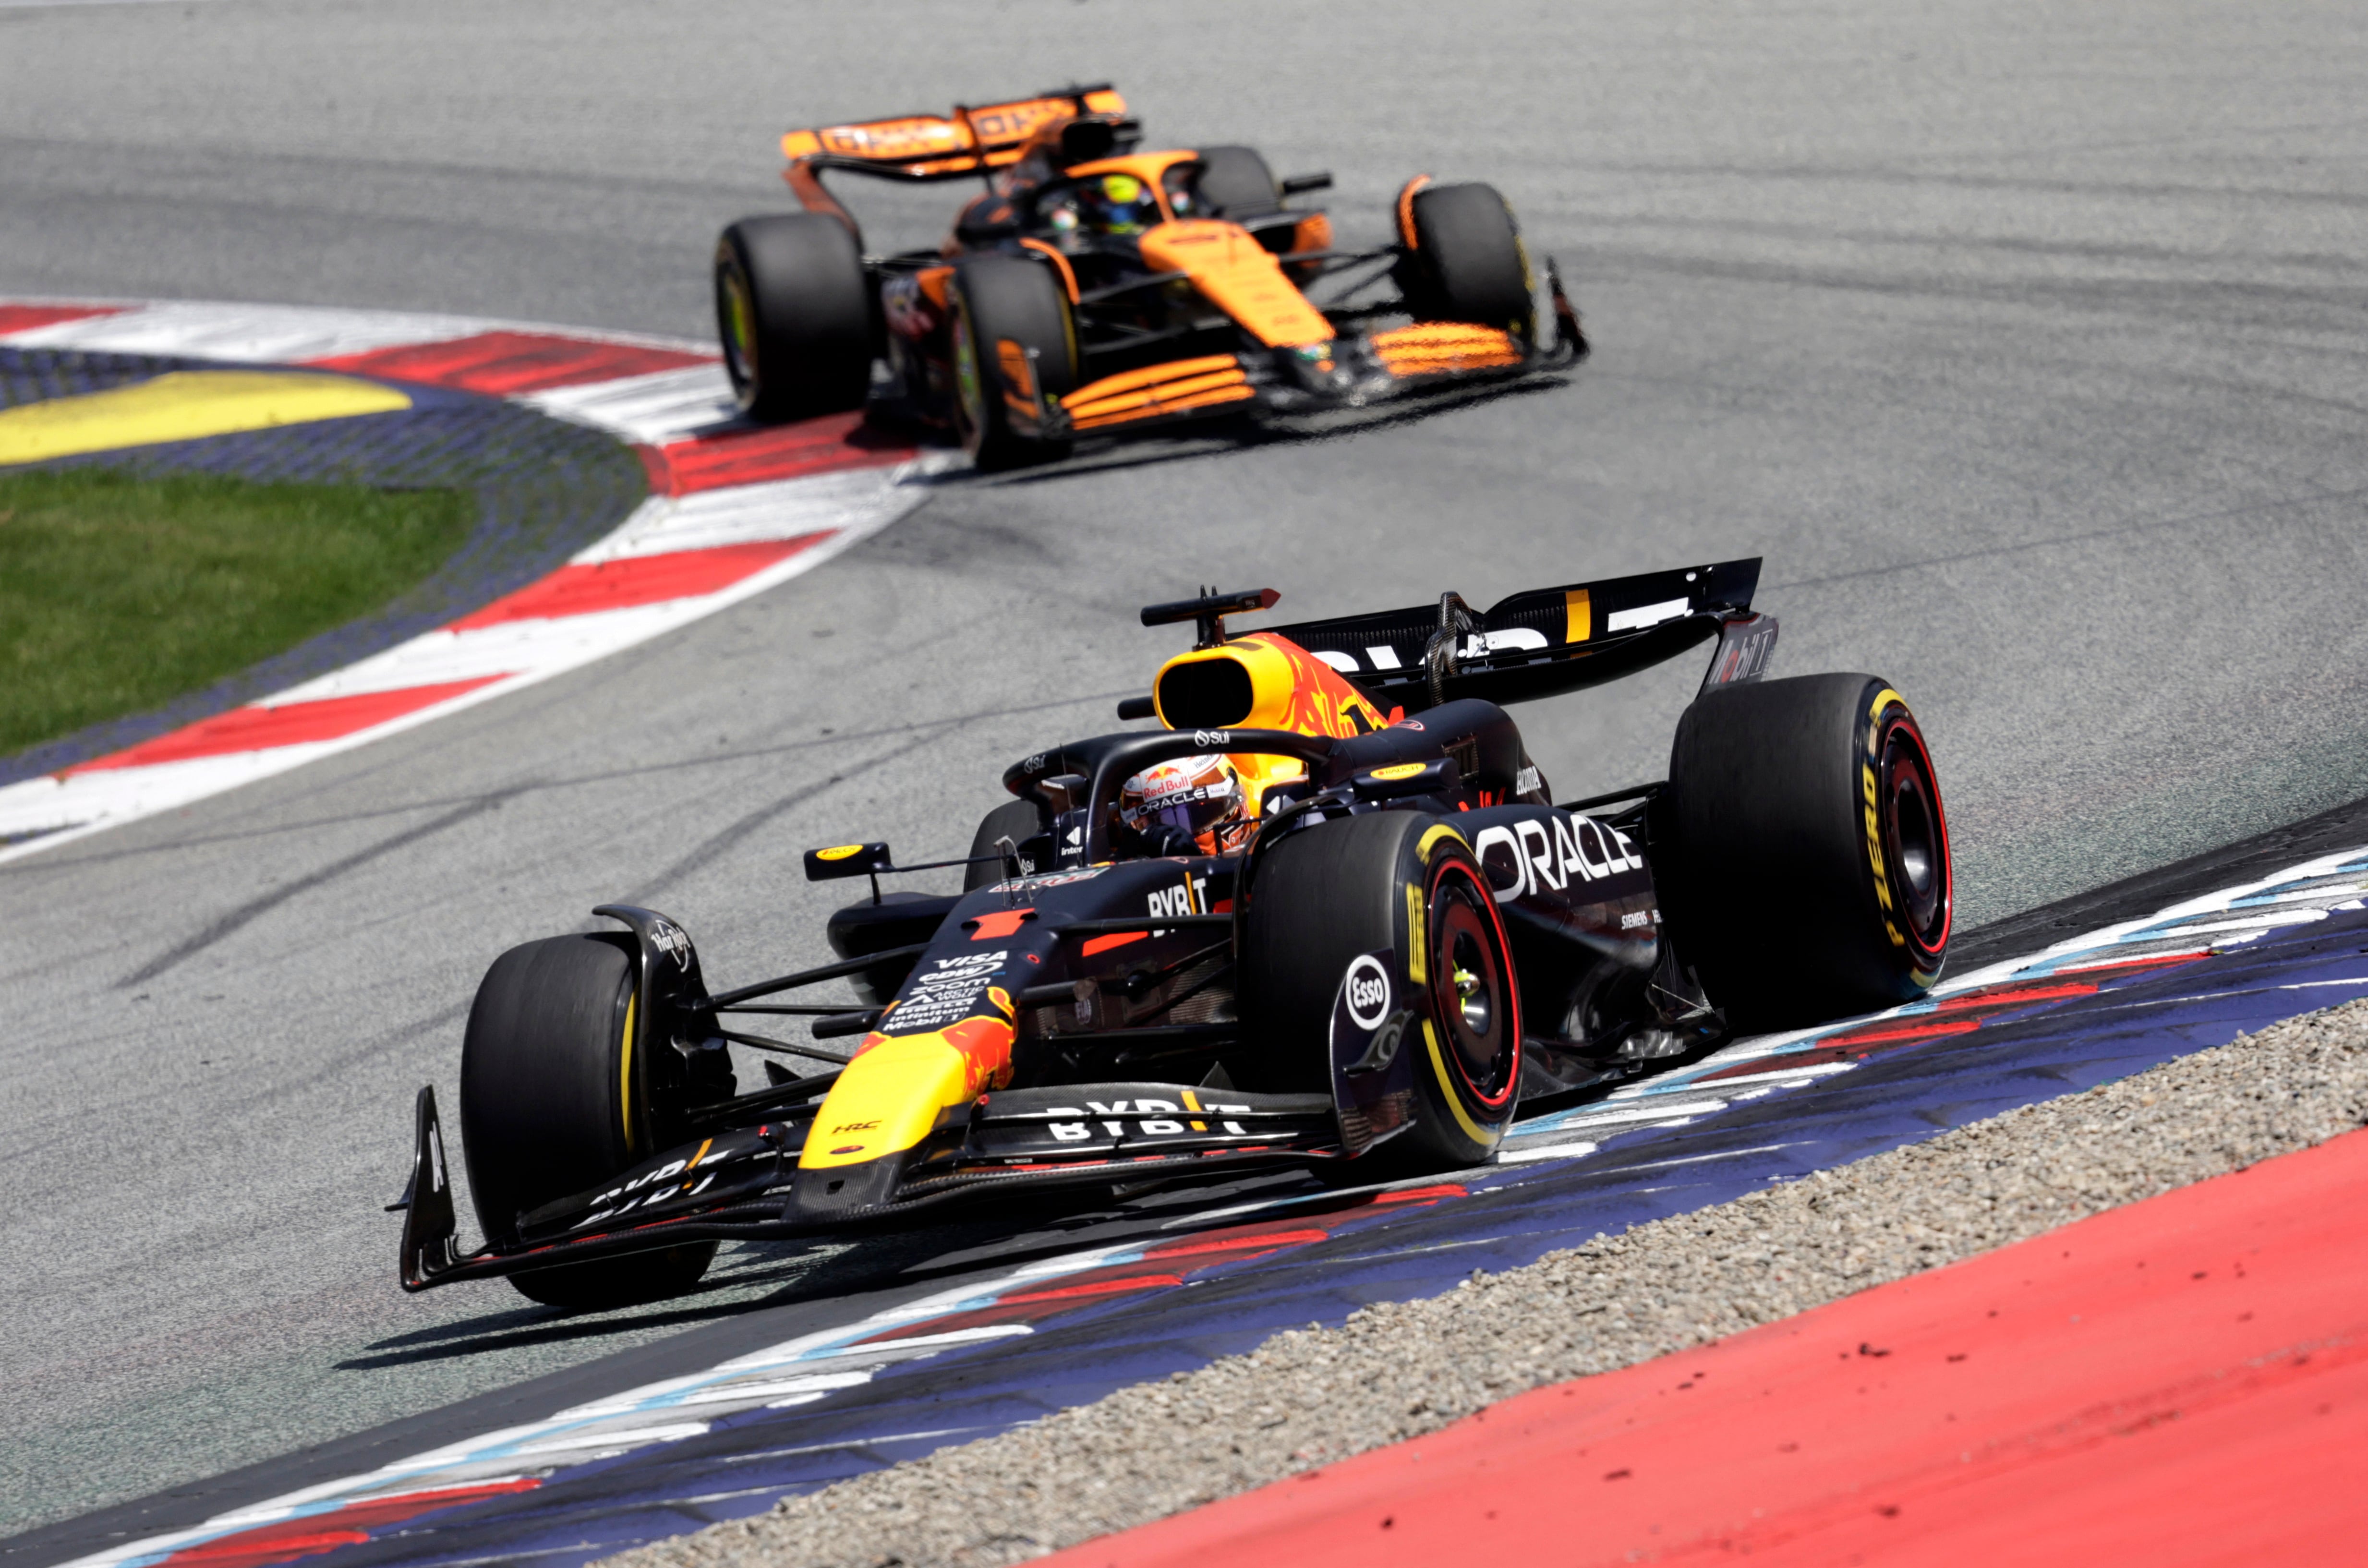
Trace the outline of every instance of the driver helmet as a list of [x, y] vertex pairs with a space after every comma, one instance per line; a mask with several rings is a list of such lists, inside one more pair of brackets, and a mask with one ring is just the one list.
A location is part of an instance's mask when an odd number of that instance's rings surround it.
[[1130, 174], [1111, 173], [1083, 183], [1078, 188], [1078, 196], [1087, 219], [1099, 233], [1115, 235], [1134, 235], [1160, 221], [1156, 199], [1144, 181]]
[[1204, 855], [1227, 854], [1246, 822], [1245, 795], [1238, 778], [1224, 756], [1212, 754], [1158, 763], [1126, 780], [1121, 791], [1120, 812], [1123, 824], [1160, 853], [1190, 853], [1182, 846], [1187, 839]]

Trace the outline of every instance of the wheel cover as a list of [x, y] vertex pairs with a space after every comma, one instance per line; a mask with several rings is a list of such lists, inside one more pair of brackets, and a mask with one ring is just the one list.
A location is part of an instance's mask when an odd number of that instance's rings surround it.
[[723, 347], [726, 368], [736, 392], [751, 394], [757, 384], [759, 369], [756, 340], [754, 306], [746, 278], [736, 264], [728, 263], [720, 269], [718, 281], [723, 305]]
[[1896, 907], [1904, 916], [1909, 942], [1922, 957], [1937, 956], [1946, 946], [1952, 916], [1952, 877], [1944, 815], [1930, 757], [1913, 723], [1902, 714], [1884, 727], [1877, 776], [1885, 867]]
[[952, 324], [956, 426], [965, 447], [975, 457], [987, 426], [988, 406], [969, 310], [957, 293]]
[[1468, 867], [1459, 860], [1440, 864], [1432, 878], [1429, 921], [1431, 1011], [1449, 1048], [1444, 1053], [1475, 1106], [1491, 1114], [1508, 1108], [1517, 1082], [1520, 1030], [1519, 1008], [1504, 935], [1491, 897]]

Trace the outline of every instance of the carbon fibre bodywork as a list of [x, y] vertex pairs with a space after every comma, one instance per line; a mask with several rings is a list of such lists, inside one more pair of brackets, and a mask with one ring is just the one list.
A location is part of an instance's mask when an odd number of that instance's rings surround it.
[[[984, 397], [1019, 439], [1048, 444], [1220, 415], [1290, 415], [1360, 406], [1430, 389], [1524, 376], [1573, 365], [1588, 352], [1578, 318], [1550, 257], [1534, 275], [1521, 255], [1531, 303], [1512, 319], [1479, 321], [1424, 299], [1411, 199], [1429, 176], [1408, 182], [1389, 244], [1338, 248], [1328, 213], [1300, 199], [1330, 185], [1328, 174], [1273, 180], [1246, 198], [1208, 186], [1212, 158], [1259, 160], [1247, 148], [1138, 150], [1139, 131], [1120, 95], [1103, 84], [992, 105], [787, 133], [785, 179], [806, 210], [838, 220], [862, 246], [862, 226], [823, 180], [833, 173], [903, 182], [982, 181], [985, 191], [964, 205], [939, 247], [862, 256], [874, 302], [874, 353], [884, 369], [869, 399], [873, 413], [930, 426], [958, 427], [962, 396]], [[955, 273], [963, 258], [996, 254], [1034, 260], [1056, 278], [1068, 307], [1071, 361], [1057, 376], [1022, 342], [963, 352]], [[1119, 226], [1077, 222], [1077, 196], [1113, 177], [1140, 186], [1141, 208]], [[729, 358], [735, 328], [729, 311], [722, 318]]]
[[[1532, 697], [1596, 683], [1716, 639], [1706, 687], [1759, 677], [1776, 626], [1748, 608], [1759, 564], [1752, 560], [1542, 590], [1477, 613], [1449, 594], [1439, 606], [1227, 636], [1223, 613], [1271, 603], [1271, 594], [1154, 607], [1145, 621], [1200, 619], [1200, 646], [1163, 665], [1148, 707], [1163, 726], [1068, 742], [1014, 763], [1002, 782], [1037, 824], [991, 846], [992, 880], [958, 895], [880, 894], [877, 878], [899, 871], [884, 844], [853, 844], [808, 855], [810, 877], [871, 876], [875, 892], [829, 922], [832, 963], [725, 992], [708, 989], [689, 937], [666, 916], [625, 905], [600, 909], [634, 932], [638, 1038], [625, 1042], [649, 1122], [643, 1157], [598, 1186], [522, 1213], [473, 1253], [461, 1253], [433, 1090], [419, 1095], [401, 1275], [407, 1290], [707, 1238], [776, 1238], [883, 1222], [967, 1197], [1043, 1187], [1133, 1188], [1261, 1167], [1342, 1168], [1403, 1135], [1428, 1074], [1454, 1087], [1425, 997], [1419, 899], [1394, 939], [1413, 953], [1360, 957], [1338, 976], [1328, 1028], [1280, 1046], [1242, 1017], [1241, 960], [1258, 934], [1258, 877], [1278, 846], [1328, 823], [1398, 812], [1474, 869], [1510, 966], [1506, 1003], [1517, 1032], [1506, 1111], [1629, 1077], [1645, 1062], [1714, 1044], [1725, 1028], [1666, 941], [1651, 860], [1650, 788], [1556, 806], [1497, 696]], [[1164, 761], [1212, 752], [1236, 765], [1254, 805], [1245, 838], [1210, 847], [1132, 838], [1114, 812], [1122, 783]], [[834, 1061], [828, 1040], [860, 1034], [860, 1045], [837, 1070], [737, 1094], [723, 1047], [732, 1041]], [[791, 1046], [724, 1026], [751, 1012], [805, 1018], [814, 1042]], [[763, 998], [838, 981], [854, 988], [849, 1001], [784, 1006]], [[1295, 1063], [1275, 1093], [1274, 1051]]]

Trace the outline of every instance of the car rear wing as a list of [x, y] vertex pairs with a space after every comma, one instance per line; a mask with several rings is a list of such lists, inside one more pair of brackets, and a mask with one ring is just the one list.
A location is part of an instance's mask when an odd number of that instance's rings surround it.
[[1041, 130], [1056, 121], [1086, 116], [1123, 116], [1125, 100], [1106, 83], [1088, 86], [1073, 86], [1032, 97], [982, 106], [956, 106], [949, 116], [923, 114], [791, 131], [782, 136], [781, 150], [793, 165], [856, 171], [905, 179], [931, 180], [973, 175], [1016, 162], [1026, 143]]
[[1261, 629], [1290, 640], [1338, 671], [1386, 710], [1395, 705], [1413, 711], [1461, 698], [1478, 698], [1501, 704], [1562, 694], [1609, 682], [1656, 664], [1715, 637], [1723, 642], [1704, 686], [1754, 679], [1765, 670], [1777, 631], [1774, 619], [1750, 610], [1762, 561], [1754, 558], [1518, 593], [1477, 612], [1451, 592], [1432, 605]]

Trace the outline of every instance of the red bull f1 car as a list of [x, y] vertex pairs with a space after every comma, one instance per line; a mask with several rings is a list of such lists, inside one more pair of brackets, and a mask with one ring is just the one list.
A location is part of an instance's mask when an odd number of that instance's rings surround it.
[[[870, 884], [826, 922], [832, 961], [777, 978], [717, 989], [679, 923], [640, 906], [602, 906], [621, 929], [526, 943], [493, 963], [468, 1015], [460, 1085], [461, 1138], [484, 1244], [462, 1253], [433, 1088], [419, 1092], [400, 1273], [406, 1289], [504, 1275], [530, 1298], [561, 1305], [624, 1301], [689, 1290], [721, 1243], [896, 1224], [941, 1206], [1064, 1187], [1088, 1198], [1281, 1167], [1355, 1184], [1487, 1162], [1522, 1107], [1568, 1100], [1743, 1029], [1829, 1018], [1915, 998], [1937, 980], [1949, 947], [1952, 875], [1933, 761], [1908, 705], [1883, 678], [1853, 674], [1763, 679], [1778, 628], [1750, 607], [1759, 562], [1746, 560], [1519, 593], [1482, 613], [1450, 593], [1432, 605], [1231, 634], [1224, 618], [1274, 605], [1270, 589], [1151, 607], [1144, 623], [1194, 622], [1199, 634], [1119, 716], [1157, 725], [1064, 742], [1011, 764], [965, 858], [899, 866], [883, 842], [857, 842], [809, 852], [807, 876]], [[1505, 706], [1614, 679], [1712, 642], [1709, 675], [1678, 724], [1666, 779], [1558, 805]], [[882, 891], [895, 873], [960, 869], [962, 892]], [[762, 1087], [736, 1081], [732, 1045], [768, 1055]]]
[[[1296, 199], [1330, 187], [1326, 173], [1277, 178], [1256, 150], [1239, 145], [1144, 151], [1121, 95], [1102, 85], [1000, 104], [788, 132], [786, 179], [806, 211], [742, 219], [723, 233], [714, 259], [715, 298], [727, 369], [743, 411], [768, 422], [870, 409], [954, 432], [982, 469], [1008, 468], [1061, 458], [1078, 437], [1242, 413], [1292, 414], [1364, 404], [1425, 388], [1514, 376], [1571, 364], [1587, 352], [1578, 321], [1550, 258], [1536, 276], [1507, 202], [1491, 186], [1411, 179], [1398, 195], [1392, 242], [1365, 249], [1337, 248], [1328, 215]], [[833, 172], [908, 182], [982, 181], [939, 249], [871, 255], [858, 222], [822, 183]]]

